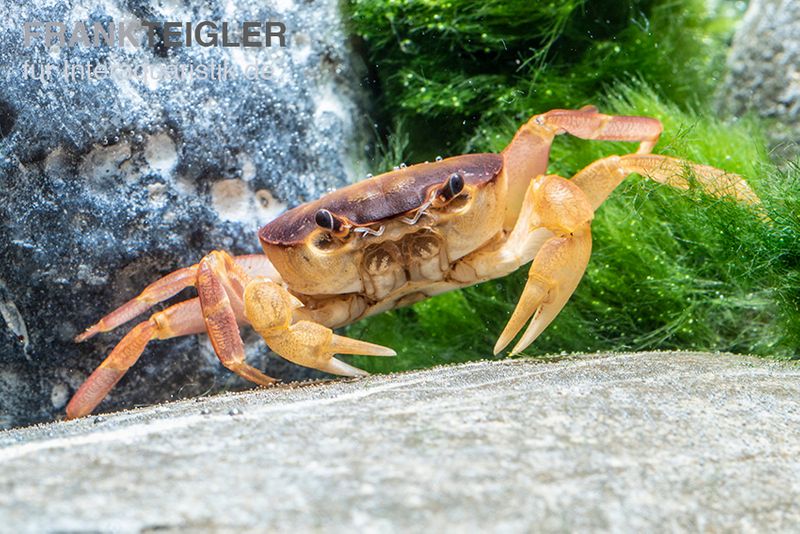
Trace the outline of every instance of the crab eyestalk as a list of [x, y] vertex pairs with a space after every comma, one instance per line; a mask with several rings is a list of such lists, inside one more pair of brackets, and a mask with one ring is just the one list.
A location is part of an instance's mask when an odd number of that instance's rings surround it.
[[439, 208], [445, 206], [455, 198], [463, 191], [465, 184], [463, 176], [458, 173], [452, 173], [444, 183], [436, 189], [431, 204], [434, 208]]
[[340, 238], [346, 237], [349, 233], [352, 225], [344, 218], [334, 214], [330, 211], [324, 208], [318, 210], [315, 215], [315, 222], [319, 227], [328, 231], [333, 235]]

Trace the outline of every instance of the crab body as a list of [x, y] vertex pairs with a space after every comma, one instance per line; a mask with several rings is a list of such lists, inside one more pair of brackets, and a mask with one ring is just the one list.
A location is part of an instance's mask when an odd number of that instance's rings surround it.
[[[66, 408], [68, 418], [89, 414], [136, 361], [151, 340], [207, 332], [218, 356], [225, 367], [258, 385], [270, 385], [274, 380], [246, 363], [239, 327], [252, 327], [274, 352], [293, 362], [335, 374], [355, 376], [364, 372], [333, 357], [336, 353], [394, 356], [394, 350], [335, 334], [331, 329], [441, 293], [507, 275], [531, 261], [528, 279], [518, 303], [494, 349], [498, 354], [525, 328], [512, 353], [526, 349], [557, 315], [578, 285], [591, 253], [591, 221], [597, 208], [626, 176], [634, 172], [673, 187], [688, 188], [687, 171], [710, 193], [754, 204], [759, 200], [741, 178], [718, 169], [650, 153], [661, 132], [661, 123], [653, 118], [603, 115], [591, 106], [576, 110], [555, 110], [530, 118], [501, 153], [464, 155], [398, 169], [352, 185], [292, 209], [260, 229], [258, 235], [265, 255], [232, 256], [222, 251], [212, 251], [195, 265], [177, 270], [146, 287], [141, 294], [110, 313], [75, 339], [80, 342], [122, 324], [192, 285], [199, 295], [156, 313], [133, 328], [77, 391]], [[569, 180], [546, 173], [551, 141], [563, 132], [586, 139], [640, 142], [638, 152], [596, 160]]]
[[[471, 283], [453, 279], [454, 265], [462, 258], [491, 243], [502, 231], [507, 186], [501, 156], [496, 154], [476, 154], [416, 165], [386, 173], [331, 193], [314, 202], [302, 205], [282, 215], [260, 230], [259, 237], [265, 253], [291, 291], [301, 300], [313, 319], [330, 327], [338, 327], [377, 312], [408, 304], [429, 296]], [[352, 227], [343, 235], [338, 235], [316, 224], [315, 219], [320, 210], [326, 210]], [[440, 189], [449, 185], [452, 180], [460, 190], [445, 204], [435, 209], [430, 201]], [[314, 311], [335, 308], [342, 295], [351, 295], [346, 312], [332, 315]]]

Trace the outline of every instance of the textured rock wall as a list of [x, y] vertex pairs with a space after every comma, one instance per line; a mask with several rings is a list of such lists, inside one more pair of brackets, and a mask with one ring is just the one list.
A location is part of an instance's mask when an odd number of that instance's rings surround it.
[[775, 149], [774, 155], [779, 159], [794, 157], [800, 154], [800, 0], [752, 0], [741, 25], [736, 34], [728, 61], [729, 73], [720, 91], [720, 105], [725, 112], [738, 116], [749, 112], [769, 120], [770, 126], [766, 133]]
[[[363, 172], [357, 164], [365, 143], [358, 63], [348, 46], [337, 1], [266, 0], [183, 2], [167, 0], [10, 0], [0, 6], [0, 205], [0, 427], [50, 418], [60, 413], [72, 392], [109, 351], [123, 332], [108, 334], [76, 347], [71, 337], [163, 273], [196, 262], [204, 252], [220, 247], [238, 253], [258, 252], [256, 229], [285, 209], [337, 187]], [[45, 47], [41, 37], [25, 48], [22, 37], [24, 21], [60, 21], [68, 26], [129, 19], [156, 21], [282, 21], [287, 27], [285, 48], [159, 47]], [[112, 394], [106, 407], [127, 406], [245, 385], [218, 364], [204, 336], [153, 344]], [[236, 69], [254, 63], [267, 67], [268, 79], [237, 77], [226, 80], [145, 80], [116, 77], [94, 81], [65, 79], [62, 65], [125, 66], [175, 66], [213, 62]], [[285, 378], [309, 376], [305, 371], [268, 357], [263, 344], [248, 344], [249, 357], [269, 374]], [[24, 79], [25, 63], [55, 66], [51, 79]]]

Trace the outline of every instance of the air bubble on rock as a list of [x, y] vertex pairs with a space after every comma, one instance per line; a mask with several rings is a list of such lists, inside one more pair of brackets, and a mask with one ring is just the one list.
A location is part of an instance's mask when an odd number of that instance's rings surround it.
[[437, 156], [435, 159], [436, 162], [439, 162], [443, 160], [443, 158], [441, 156]]
[[399, 165], [400, 169], [404, 169], [408, 167], [407, 166], [405, 163], [402, 163]]
[[368, 179], [373, 178], [373, 174], [371, 173], [367, 173], [366, 178]]

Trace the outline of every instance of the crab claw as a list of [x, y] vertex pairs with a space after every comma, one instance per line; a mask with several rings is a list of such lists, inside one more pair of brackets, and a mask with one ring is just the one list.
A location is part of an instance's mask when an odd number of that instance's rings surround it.
[[246, 288], [244, 294], [246, 317], [255, 330], [262, 336], [272, 350], [284, 358], [296, 364], [339, 375], [358, 376], [368, 373], [334, 358], [333, 354], [356, 354], [374, 356], [395, 356], [396, 352], [392, 349], [371, 343], [357, 340], [334, 334], [331, 329], [313, 321], [301, 320], [292, 324], [292, 311], [302, 304], [282, 286], [269, 280], [253, 280]]
[[387, 347], [334, 334], [331, 339], [329, 347], [332, 352], [342, 354], [352, 354], [373, 356], [390, 357], [396, 356], [396, 351]]
[[333, 354], [356, 354], [372, 356], [396, 356], [395, 351], [386, 347], [333, 334], [332, 330], [317, 323], [303, 320], [298, 322], [283, 330], [261, 333], [265, 340], [271, 349], [286, 359], [302, 366], [313, 368], [339, 375], [352, 376], [360, 376], [368, 373], [334, 358]]
[[494, 348], [495, 355], [504, 349], [532, 316], [533, 319], [518, 342], [511, 351], [512, 356], [527, 348], [557, 316], [575, 290], [584, 272], [591, 253], [591, 236], [588, 225], [578, 233], [564, 237], [554, 237], [545, 242], [539, 251], [531, 267], [525, 288], [518, 304]]
[[318, 368], [318, 369], [331, 374], [342, 376], [354, 377], [361, 376], [367, 376], [370, 374], [359, 368], [355, 367], [333, 357], [331, 357], [329, 361], [322, 364]]

